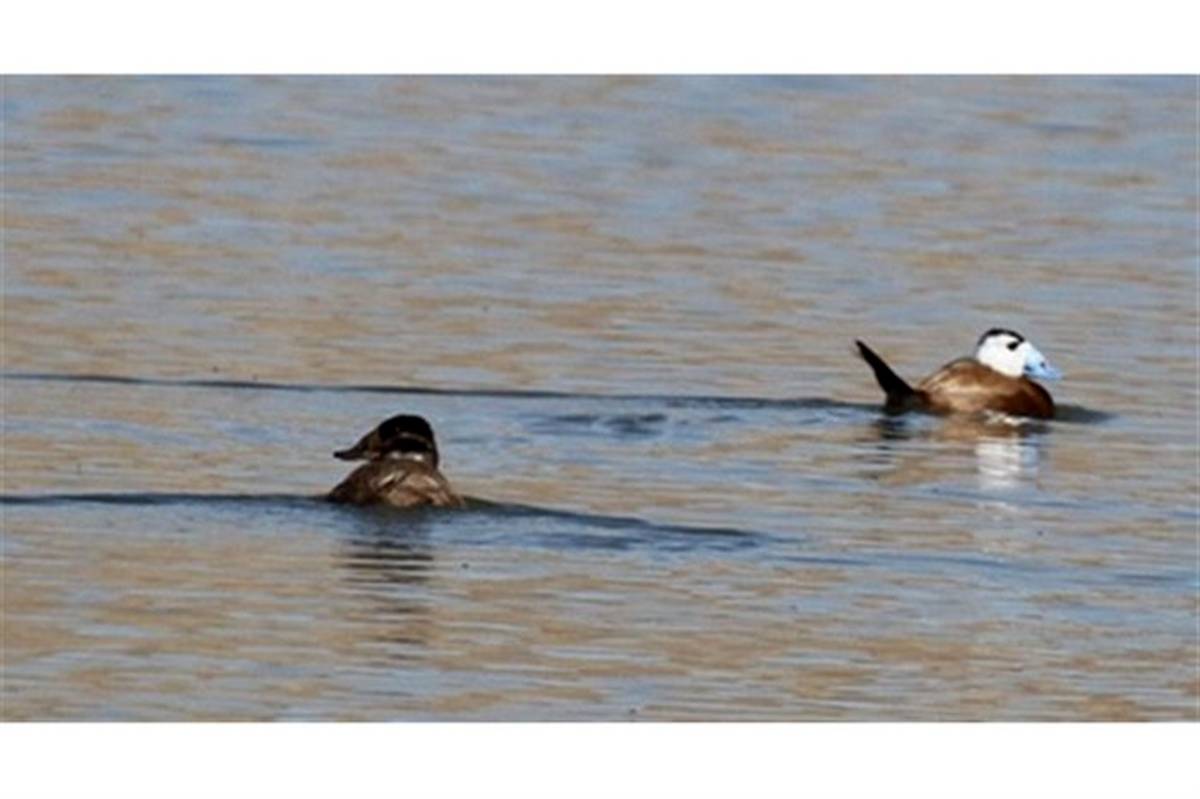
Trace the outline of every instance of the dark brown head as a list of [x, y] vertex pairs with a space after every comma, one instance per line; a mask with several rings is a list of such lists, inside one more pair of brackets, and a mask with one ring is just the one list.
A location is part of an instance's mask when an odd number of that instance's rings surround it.
[[334, 456], [343, 460], [374, 460], [388, 457], [421, 460], [437, 469], [439, 458], [432, 428], [422, 416], [402, 414], [387, 419], [376, 428], [361, 438], [353, 447], [335, 452]]

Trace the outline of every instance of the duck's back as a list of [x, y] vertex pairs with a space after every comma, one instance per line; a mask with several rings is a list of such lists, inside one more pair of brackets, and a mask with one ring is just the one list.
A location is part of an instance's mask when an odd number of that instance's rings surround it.
[[354, 471], [327, 496], [330, 501], [357, 505], [382, 504], [404, 508], [421, 506], [454, 507], [463, 505], [462, 499], [454, 492], [446, 478], [435, 468], [419, 461], [382, 458], [368, 462]]
[[1052, 418], [1054, 414], [1053, 400], [1044, 388], [1025, 377], [1009, 377], [970, 358], [963, 358], [947, 364], [918, 384], [916, 390], [929, 410], [939, 413], [976, 413], [988, 411], [1039, 418]]

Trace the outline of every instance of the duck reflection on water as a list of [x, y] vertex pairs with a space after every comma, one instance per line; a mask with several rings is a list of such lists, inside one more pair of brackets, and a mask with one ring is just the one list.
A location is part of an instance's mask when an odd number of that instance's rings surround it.
[[337, 552], [342, 573], [343, 594], [352, 597], [350, 620], [367, 628], [367, 638], [385, 647], [387, 660], [410, 660], [426, 645], [430, 637], [429, 602], [431, 574], [437, 563], [430, 538], [426, 514], [421, 511], [399, 514], [385, 507], [356, 512], [351, 516], [355, 526]]
[[983, 491], [1006, 491], [1032, 484], [1036, 479], [1044, 448], [1048, 439], [1049, 425], [1042, 421], [985, 414], [941, 417], [917, 416], [882, 416], [872, 422], [869, 435], [862, 440], [874, 443], [869, 459], [876, 477], [892, 484], [911, 484], [940, 481], [961, 472], [962, 464], [957, 458], [938, 458], [927, 448], [906, 447], [904, 442], [926, 442], [942, 446], [952, 453], [969, 452], [973, 460], [977, 485]]

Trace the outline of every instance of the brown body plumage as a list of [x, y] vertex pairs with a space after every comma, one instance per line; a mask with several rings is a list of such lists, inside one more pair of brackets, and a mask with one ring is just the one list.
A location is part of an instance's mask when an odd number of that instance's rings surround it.
[[426, 505], [440, 507], [457, 507], [463, 505], [462, 500], [454, 491], [445, 477], [433, 466], [413, 459], [384, 457], [359, 466], [327, 495], [330, 501], [360, 505], [381, 504], [402, 508], [408, 508]]
[[933, 374], [922, 380], [915, 388], [918, 403], [925, 409], [937, 413], [976, 413], [987, 411], [1038, 418], [1053, 418], [1055, 411], [1053, 399], [1046, 389], [1026, 377], [1008, 377], [972, 359], [962, 358], [947, 364]]

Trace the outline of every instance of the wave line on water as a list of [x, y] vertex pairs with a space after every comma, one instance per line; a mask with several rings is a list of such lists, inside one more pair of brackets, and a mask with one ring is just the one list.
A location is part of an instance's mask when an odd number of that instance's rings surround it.
[[[486, 388], [482, 389], [374, 384], [348, 384], [342, 385], [206, 378], [164, 378], [74, 373], [0, 372], [0, 380], [39, 382], [74, 382], [151, 387], [302, 392], [358, 393], [543, 400], [575, 400], [659, 403], [674, 407], [694, 406], [736, 409], [768, 409], [840, 410], [879, 413], [891, 418], [894, 413], [884, 412], [879, 402], [852, 402], [820, 397], [773, 398], [746, 396], [571, 392], [554, 390]], [[1115, 418], [1116, 414], [1072, 404], [1059, 404], [1055, 422], [1088, 424], [1105, 422]]]
[[762, 532], [723, 526], [704, 526], [652, 521], [633, 516], [607, 515], [466, 497], [467, 507], [461, 511], [429, 508], [399, 509], [376, 505], [362, 507], [325, 502], [322, 495], [152, 492], [114, 493], [0, 494], [0, 505], [49, 507], [73, 504], [94, 504], [139, 508], [205, 504], [224, 505], [242, 505], [250, 503], [295, 509], [326, 510], [349, 514], [360, 513], [377, 524], [389, 518], [425, 525], [435, 518], [451, 523], [458, 514], [507, 521], [521, 520], [559, 523], [551, 533], [532, 526], [526, 531], [528, 543], [536, 545], [552, 541], [558, 546], [623, 550], [645, 546], [657, 549], [689, 550], [698, 546], [716, 546], [725, 550], [740, 550], [757, 547], [779, 538]]
[[77, 373], [8, 372], [0, 374], [2, 380], [41, 382], [73, 382], [152, 387], [305, 392], [359, 393], [549, 400], [602, 400], [662, 403], [673, 406], [696, 405], [735, 408], [840, 409], [870, 411], [879, 411], [879, 403], [856, 403], [817, 397], [775, 398], [744, 396], [571, 392], [551, 390], [491, 388], [487, 389], [447, 388], [377, 384], [348, 384], [342, 385], [206, 378], [165, 378]]
[[[322, 507], [352, 509], [358, 507], [326, 502], [324, 495], [160, 492], [131, 492], [123, 493], [85, 492], [80, 493], [0, 494], [0, 505], [44, 506], [76, 503], [136, 506], [153, 506], [198, 503], [320, 503]], [[601, 528], [618, 529], [640, 527], [674, 533], [743, 538], [760, 537], [764, 534], [739, 528], [695, 526], [652, 522], [638, 517], [596, 514], [515, 503], [496, 502], [467, 496], [465, 512], [491, 514], [510, 518], [539, 517], [590, 524]], [[429, 512], [429, 509], [395, 509], [384, 506], [366, 506], [373, 510], [394, 511], [397, 515]], [[440, 513], [454, 513], [443, 509]]]
[[52, 505], [76, 503], [139, 506], [148, 506], [203, 502], [245, 502], [292, 503], [322, 499], [320, 495], [267, 494], [152, 492], [106, 493], [105, 492], [85, 493], [7, 494], [0, 494], [0, 505]]
[[726, 526], [715, 527], [654, 522], [632, 516], [620, 516], [588, 513], [514, 503], [500, 503], [474, 498], [469, 500], [469, 509], [488, 512], [511, 517], [534, 516], [583, 523], [610, 529], [626, 529], [635, 527], [675, 534], [747, 539], [761, 539], [769, 537], [761, 532]]

